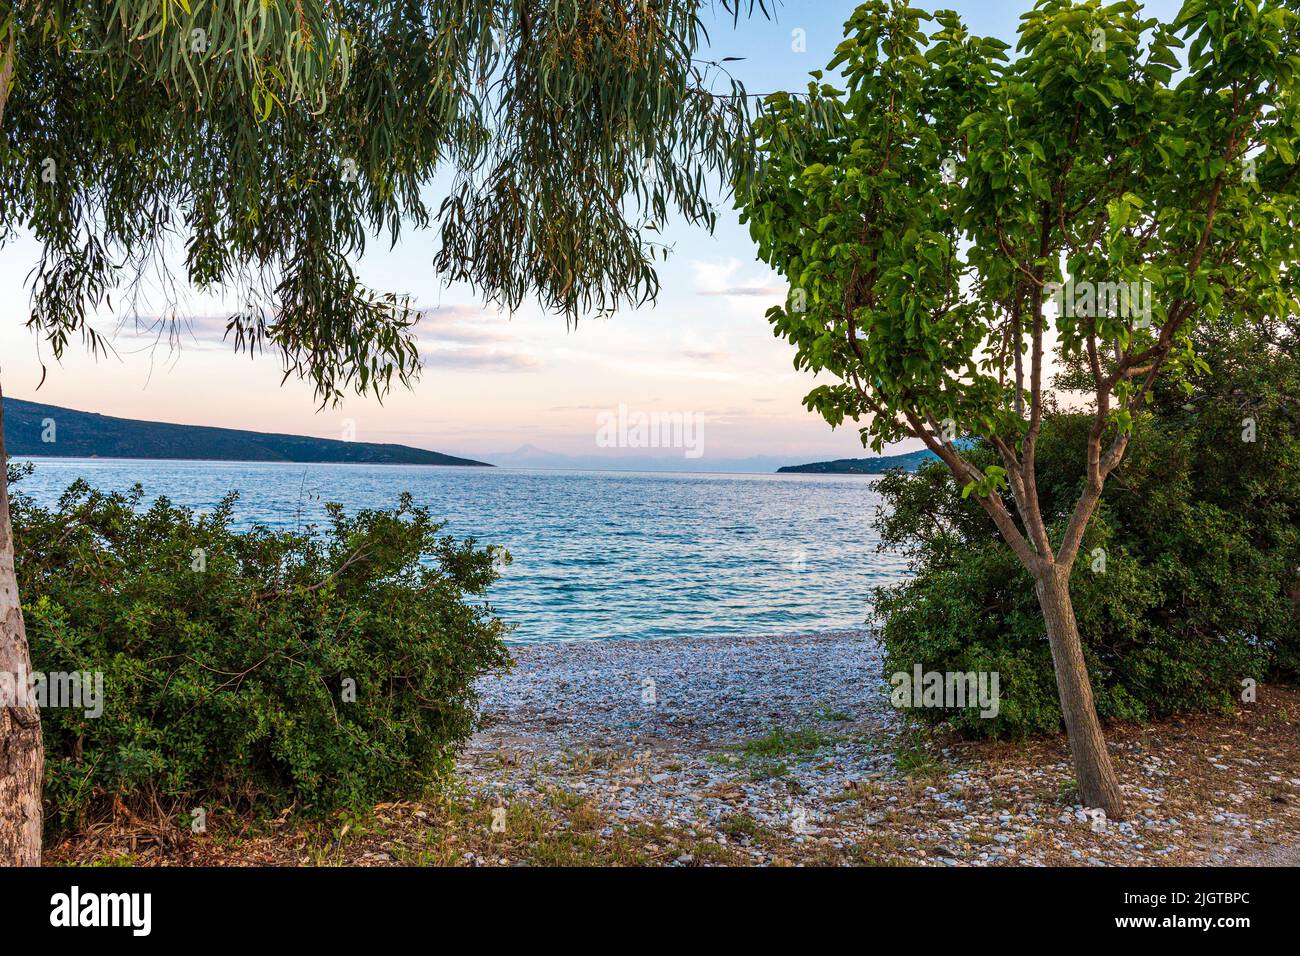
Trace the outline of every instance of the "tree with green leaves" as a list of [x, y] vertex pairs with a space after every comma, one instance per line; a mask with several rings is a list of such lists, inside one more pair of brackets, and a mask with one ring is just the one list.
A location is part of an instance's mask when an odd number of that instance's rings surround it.
[[[835, 425], [853, 419], [872, 448], [914, 437], [940, 457], [964, 494], [977, 500], [1035, 582], [1081, 796], [1088, 805], [1122, 818], [1125, 805], [1100, 728], [1069, 589], [1069, 575], [1107, 479], [1120, 463], [1158, 375], [1182, 381], [1204, 369], [1190, 333], [1202, 322], [1225, 314], [1245, 323], [1294, 314], [1297, 198], [1295, 154], [1300, 144], [1300, 17], [1295, 0], [1187, 0], [1174, 23], [1144, 17], [1138, 0], [1041, 0], [1022, 18], [1017, 46], [972, 35], [953, 12], [924, 13], [901, 1], [872, 0], [856, 9], [828, 69], [842, 76], [841, 90], [815, 72], [805, 97], [779, 94], [766, 98], [738, 175], [738, 199], [762, 259], [789, 278], [789, 300], [768, 313], [776, 333], [797, 346], [796, 366], [836, 379], [813, 389], [805, 403]], [[1086, 367], [1088, 392], [1070, 397], [1089, 410], [1082, 482], [1057, 511], [1042, 508], [1034, 465], [1054, 356]], [[999, 463], [976, 467], [961, 436], [975, 436], [996, 449]]]
[[[1300, 346], [1300, 320], [1237, 325], [1225, 320], [1204, 323], [1193, 344], [1211, 371], [1194, 379], [1190, 395], [1174, 379], [1157, 378], [1124, 457], [1108, 481], [1071, 576], [1071, 594], [1099, 717], [1143, 723], [1181, 713], [1229, 712], [1252, 700], [1253, 683], [1300, 683]], [[919, 721], [948, 724], [968, 736], [1014, 737], [1054, 732], [1062, 718], [1033, 581], [978, 504], [961, 496], [944, 463], [933, 459], [911, 474], [894, 470], [880, 480], [880, 549], [907, 553], [911, 573], [904, 581], [872, 591], [888, 675], [923, 661], [928, 671], [998, 671], [1001, 707], [991, 720], [974, 710], [918, 710]], [[1037, 443], [1039, 505], [1048, 513], [1074, 505], [1086, 463], [1078, 453], [1091, 425], [1091, 413], [1048, 404]], [[991, 444], [975, 438], [963, 451], [981, 469], [1000, 461]], [[1081, 365], [1058, 375], [1055, 386], [1085, 389], [1087, 372]], [[1242, 440], [1244, 417], [1256, 422], [1255, 441]]]
[[[712, 228], [711, 183], [726, 184], [730, 147], [744, 118], [738, 84], [716, 96], [710, 64], [697, 61], [707, 0], [23, 0], [0, 4], [0, 246], [24, 234], [41, 245], [32, 276], [30, 327], [59, 358], [75, 337], [96, 352], [108, 346], [93, 322], [114, 306], [130, 315], [143, 279], [159, 273], [168, 289], [175, 271], [196, 289], [225, 291], [244, 305], [228, 321], [228, 338], [238, 351], [274, 350], [287, 374], [309, 378], [322, 402], [338, 401], [347, 391], [377, 394], [415, 379], [420, 365], [411, 331], [419, 312], [406, 296], [365, 287], [353, 269], [369, 240], [427, 228], [436, 234], [431, 266], [444, 279], [468, 282], [485, 300], [513, 309], [528, 295], [569, 319], [651, 299], [659, 288], [652, 263], [662, 250], [645, 232], [671, 215]], [[0, 863], [35, 864], [40, 859], [42, 746], [39, 712], [27, 694], [0, 703]], [[16, 581], [7, 492], [0, 482], [0, 673], [25, 677], [31, 670]], [[733, 19], [771, 5], [764, 0], [718, 0]], [[156, 320], [169, 330], [184, 322], [168, 313]], [[448, 185], [439, 199], [430, 198], [435, 178]]]

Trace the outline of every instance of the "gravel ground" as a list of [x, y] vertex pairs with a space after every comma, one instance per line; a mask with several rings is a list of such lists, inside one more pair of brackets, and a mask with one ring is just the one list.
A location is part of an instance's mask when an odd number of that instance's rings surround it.
[[[503, 801], [539, 799], [554, 786], [591, 799], [618, 825], [645, 821], [715, 831], [729, 818], [741, 813], [759, 827], [789, 829], [797, 846], [813, 834], [830, 801], [858, 781], [885, 773], [895, 765], [891, 739], [900, 725], [880, 682], [882, 649], [867, 630], [736, 639], [682, 639], [655, 641], [596, 641], [519, 647], [515, 671], [481, 682], [482, 708], [491, 726], [472, 739], [459, 768], [477, 792]], [[803, 729], [789, 745], [778, 738], [763, 753], [745, 753], [745, 743]], [[754, 858], [771, 857], [763, 847], [752, 848]]]
[[855, 717], [893, 722], [894, 714], [883, 694], [881, 646], [865, 630], [807, 635], [728, 639], [699, 638], [650, 641], [597, 641], [515, 647], [517, 666], [511, 673], [480, 682], [483, 714], [500, 725], [479, 736], [470, 748], [494, 747], [501, 734], [521, 735], [552, 751], [572, 745], [626, 747], [652, 741], [657, 747], [715, 747], [813, 718], [817, 711], [829, 707]]
[[740, 852], [756, 863], [1072, 864], [1077, 865], [1266, 862], [1293, 857], [1300, 840], [1300, 781], [1294, 760], [1294, 723], [1277, 729], [1288, 747], [1270, 749], [1272, 728], [1234, 731], [1246, 739], [1218, 745], [1221, 756], [1204, 757], [1204, 735], [1233, 738], [1214, 727], [1115, 728], [1110, 738], [1132, 813], [1128, 822], [1108, 821], [1071, 800], [1072, 773], [1063, 740], [1010, 744], [919, 744], [890, 705], [880, 674], [882, 649], [867, 630], [740, 639], [579, 642], [519, 647], [514, 672], [482, 681], [480, 689], [489, 726], [473, 738], [458, 768], [472, 794], [508, 806], [514, 801], [545, 802], [558, 791], [588, 801], [609, 820], [601, 835], [650, 821]]

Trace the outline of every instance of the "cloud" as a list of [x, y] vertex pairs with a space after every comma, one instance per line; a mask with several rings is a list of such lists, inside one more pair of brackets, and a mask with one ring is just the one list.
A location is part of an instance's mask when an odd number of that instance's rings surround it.
[[438, 321], [449, 319], [475, 319], [502, 320], [503, 316], [499, 309], [481, 304], [467, 303], [420, 307], [418, 310], [422, 318]]
[[677, 354], [692, 361], [716, 363], [732, 358], [732, 350], [726, 334], [702, 335], [693, 328], [685, 331], [681, 338], [681, 346]]
[[[418, 328], [422, 331], [434, 330], [439, 338], [453, 338], [460, 340], [500, 341], [510, 337], [508, 320], [496, 310], [477, 305], [449, 305], [414, 309], [418, 318]], [[224, 335], [231, 316], [237, 313], [233, 310], [229, 313], [189, 315], [180, 313], [132, 315], [120, 320], [119, 333], [152, 338], [161, 331], [165, 336], [170, 328], [200, 338], [221, 339]]]
[[479, 348], [429, 349], [422, 347], [420, 351], [422, 363], [426, 367], [452, 369], [470, 369], [484, 371], [530, 371], [540, 368], [543, 362], [535, 356], [521, 353], [499, 351]]
[[787, 293], [787, 288], [782, 286], [748, 286], [744, 287], [732, 287], [714, 290], [697, 290], [697, 294], [704, 296], [751, 297], [769, 298], [782, 296]]
[[698, 349], [685, 349], [680, 353], [683, 357], [697, 361], [704, 361], [709, 362], [716, 361], [720, 361], [728, 357], [727, 353], [720, 350]]
[[433, 341], [479, 344], [511, 341], [516, 339], [507, 320], [498, 312], [479, 305], [451, 305], [420, 309], [418, 328], [421, 338]]
[[502, 332], [489, 329], [479, 329], [463, 325], [449, 325], [430, 328], [418, 328], [422, 339], [428, 341], [476, 344], [505, 342], [514, 340], [513, 336]]
[[471, 369], [483, 371], [525, 371], [540, 368], [543, 364], [540, 358], [530, 353], [505, 316], [496, 309], [475, 304], [455, 304], [420, 309], [420, 320], [417, 326], [419, 348], [425, 366], [452, 369]]
[[695, 274], [697, 295], [727, 299], [733, 308], [744, 313], [752, 311], [753, 305], [745, 301], [755, 299], [778, 300], [786, 296], [786, 286], [777, 284], [779, 277], [769, 269], [762, 274], [749, 277], [739, 275], [742, 264], [738, 259], [729, 258], [721, 262], [694, 260], [690, 264]]
[[[418, 310], [420, 319], [414, 329], [422, 362], [426, 367], [488, 371], [520, 371], [538, 369], [543, 363], [539, 358], [528, 353], [499, 312], [474, 305], [453, 305]], [[155, 346], [201, 349], [231, 345], [233, 338], [225, 336], [230, 314], [201, 315], [138, 315], [123, 320], [118, 326], [117, 337], [126, 347], [135, 342], [145, 348]]]
[[115, 330], [117, 336], [165, 343], [175, 339], [182, 345], [188, 341], [209, 342], [222, 342], [226, 337], [226, 331], [231, 314], [210, 315], [135, 315], [122, 319]]
[[684, 379], [719, 381], [732, 381], [738, 377], [736, 373], [716, 368], [701, 368], [695, 363], [682, 361], [679, 355], [675, 354], [659, 360], [630, 357], [616, 353], [593, 352], [563, 347], [551, 349], [549, 355], [559, 363], [572, 362], [599, 368], [616, 373], [654, 379], [673, 381]]

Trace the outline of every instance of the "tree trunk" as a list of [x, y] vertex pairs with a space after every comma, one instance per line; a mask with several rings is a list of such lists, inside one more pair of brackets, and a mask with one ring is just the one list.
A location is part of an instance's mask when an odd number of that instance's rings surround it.
[[1122, 794], [1114, 772], [1098, 718], [1069, 591], [1069, 569], [1052, 563], [1036, 579], [1036, 591], [1045, 619], [1048, 638], [1052, 653], [1060, 703], [1076, 772], [1079, 793], [1084, 806], [1102, 808], [1110, 819], [1123, 819], [1125, 812]]
[[44, 758], [39, 711], [29, 693], [31, 666], [16, 578], [14, 542], [10, 517], [7, 481], [7, 458], [4, 445], [3, 395], [0, 391], [0, 467], [5, 470], [0, 476], [0, 866], [39, 866], [41, 859], [42, 812], [41, 798]]

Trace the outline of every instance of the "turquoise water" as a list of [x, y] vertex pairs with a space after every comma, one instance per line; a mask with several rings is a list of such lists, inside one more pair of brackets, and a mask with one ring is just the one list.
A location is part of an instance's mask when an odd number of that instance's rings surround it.
[[230, 490], [240, 491], [236, 522], [290, 528], [322, 518], [324, 501], [338, 501], [348, 509], [390, 507], [404, 490], [446, 522], [445, 532], [508, 547], [514, 560], [488, 596], [502, 617], [518, 625], [511, 640], [525, 642], [599, 638], [648, 638], [795, 633], [860, 626], [868, 614], [870, 586], [899, 580], [906, 573], [902, 556], [877, 553], [874, 519], [880, 499], [869, 477], [790, 475], [694, 475], [436, 467], [59, 459], [37, 459], [35, 473], [20, 484], [24, 493], [49, 504], [78, 476], [103, 490], [124, 490], [139, 481], [150, 498], [162, 495], [199, 510], [210, 507]]

